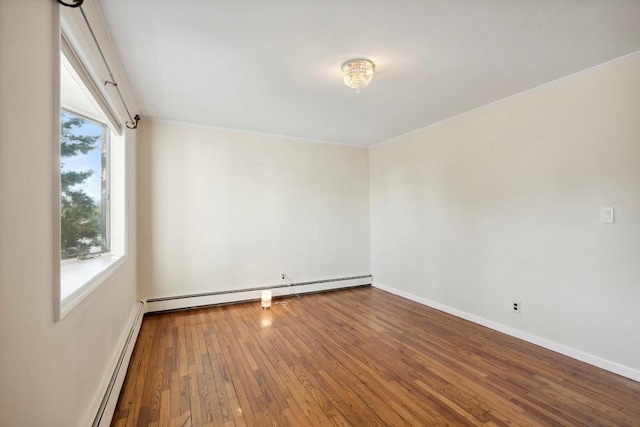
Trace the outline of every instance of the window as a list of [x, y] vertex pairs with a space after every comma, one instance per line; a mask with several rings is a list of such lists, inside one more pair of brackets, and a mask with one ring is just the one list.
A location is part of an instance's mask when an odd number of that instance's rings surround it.
[[60, 73], [60, 131], [59, 170], [60, 196], [57, 211], [59, 215], [59, 265], [60, 277], [55, 298], [55, 315], [57, 321], [87, 296], [124, 263], [126, 236], [125, 195], [125, 147], [122, 129], [108, 103], [82, 63], [63, 37]]
[[61, 184], [60, 219], [60, 244], [62, 260], [76, 258], [83, 260], [109, 252], [109, 150], [107, 126], [68, 111], [62, 111], [60, 126], [61, 130], [60, 167]]

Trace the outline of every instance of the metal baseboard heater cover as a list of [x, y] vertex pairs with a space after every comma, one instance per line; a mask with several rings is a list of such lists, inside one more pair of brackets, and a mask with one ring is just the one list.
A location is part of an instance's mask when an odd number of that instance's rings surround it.
[[201, 307], [260, 300], [262, 290], [271, 290], [274, 298], [283, 297], [295, 294], [305, 294], [359, 286], [372, 285], [372, 275], [360, 275], [347, 277], [291, 283], [285, 283], [260, 287], [228, 290], [154, 298], [148, 299], [145, 307], [147, 313], [156, 313], [175, 310], [181, 310]]
[[[134, 335], [143, 315], [144, 302], [140, 301], [138, 309], [124, 345], [122, 349], [108, 385], [101, 402], [96, 415], [92, 423], [92, 427], [97, 427], [101, 425], [107, 406], [112, 396], [116, 399], [118, 398], [120, 391], [119, 387], [114, 396], [113, 393], [117, 378], [123, 368], [126, 373], [129, 364], [123, 366], [123, 363], [128, 351], [132, 353], [135, 343], [135, 339]], [[115, 402], [111, 404], [115, 407]]]
[[[263, 286], [255, 288], [235, 289], [226, 291], [206, 292], [198, 294], [182, 295], [178, 295], [170, 297], [153, 298], [149, 298], [146, 303], [162, 301], [168, 301], [178, 299], [192, 298], [205, 297], [213, 295], [217, 295], [236, 294], [241, 292], [262, 291], [273, 289], [285, 288], [289, 287], [289, 284], [284, 285]], [[342, 277], [338, 279], [314, 280], [310, 282], [304, 282], [292, 283], [291, 286], [295, 286], [314, 285], [324, 283], [339, 282], [347, 280], [362, 279], [372, 279], [371, 275], [366, 276]]]

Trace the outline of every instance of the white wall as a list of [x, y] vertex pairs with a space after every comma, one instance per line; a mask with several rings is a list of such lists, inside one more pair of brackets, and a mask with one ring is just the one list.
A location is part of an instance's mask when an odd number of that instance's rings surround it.
[[[618, 61], [397, 138], [370, 149], [372, 268], [374, 282], [549, 340], [632, 369], [640, 374], [640, 310], [640, 77], [640, 53]], [[599, 208], [609, 206], [615, 207], [616, 224], [600, 224]], [[522, 315], [511, 313], [511, 302], [522, 300]]]
[[87, 417], [95, 416], [93, 405], [105, 378], [111, 375], [109, 367], [135, 306], [136, 297], [135, 196], [135, 132], [128, 133], [129, 226], [130, 234], [126, 264], [59, 322], [53, 322], [54, 287], [58, 278], [54, 277], [55, 253], [53, 205], [58, 195], [54, 190], [57, 165], [54, 150], [60, 141], [56, 134], [59, 55], [57, 5], [55, 1], [2, 1], [0, 5], [0, 137], [0, 426], [85, 426]]
[[145, 121], [141, 126], [138, 149], [139, 239], [139, 280], [143, 299], [280, 284], [280, 273], [286, 273], [293, 282], [369, 274], [368, 153], [366, 149], [338, 145], [315, 143], [272, 135], [161, 122]]

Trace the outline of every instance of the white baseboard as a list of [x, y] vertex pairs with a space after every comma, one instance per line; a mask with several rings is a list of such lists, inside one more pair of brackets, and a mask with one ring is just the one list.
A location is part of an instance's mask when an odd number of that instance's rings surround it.
[[134, 348], [141, 325], [144, 313], [144, 302], [139, 302], [132, 311], [126, 328], [121, 337], [114, 355], [107, 370], [107, 374], [100, 385], [99, 391], [96, 396], [86, 417], [84, 425], [95, 427], [102, 427], [110, 425], [124, 380], [132, 353]]
[[301, 294], [317, 292], [368, 285], [372, 284], [372, 279], [371, 275], [342, 278], [296, 283], [292, 283], [290, 288], [287, 284], [256, 288], [224, 291], [189, 295], [183, 295], [161, 298], [151, 298], [146, 301], [145, 308], [146, 312], [154, 312], [190, 308], [194, 307], [229, 303], [245, 301], [260, 300], [262, 290], [270, 289], [274, 298], [291, 295], [292, 293]]
[[433, 308], [472, 322], [506, 334], [523, 340], [548, 349], [575, 359], [620, 375], [636, 381], [640, 381], [640, 371], [599, 357], [567, 346], [515, 328], [507, 326], [461, 310], [397, 289], [380, 283], [374, 282], [372, 286], [388, 292]]

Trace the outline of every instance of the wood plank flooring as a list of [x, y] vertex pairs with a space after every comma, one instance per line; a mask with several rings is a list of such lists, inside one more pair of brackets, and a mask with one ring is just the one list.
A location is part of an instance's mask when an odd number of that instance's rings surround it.
[[264, 311], [257, 302], [145, 316], [113, 419], [113, 426], [231, 426], [238, 425], [323, 426], [484, 425], [488, 426], [521, 425], [640, 426], [640, 384], [558, 354], [371, 287], [308, 295]]

